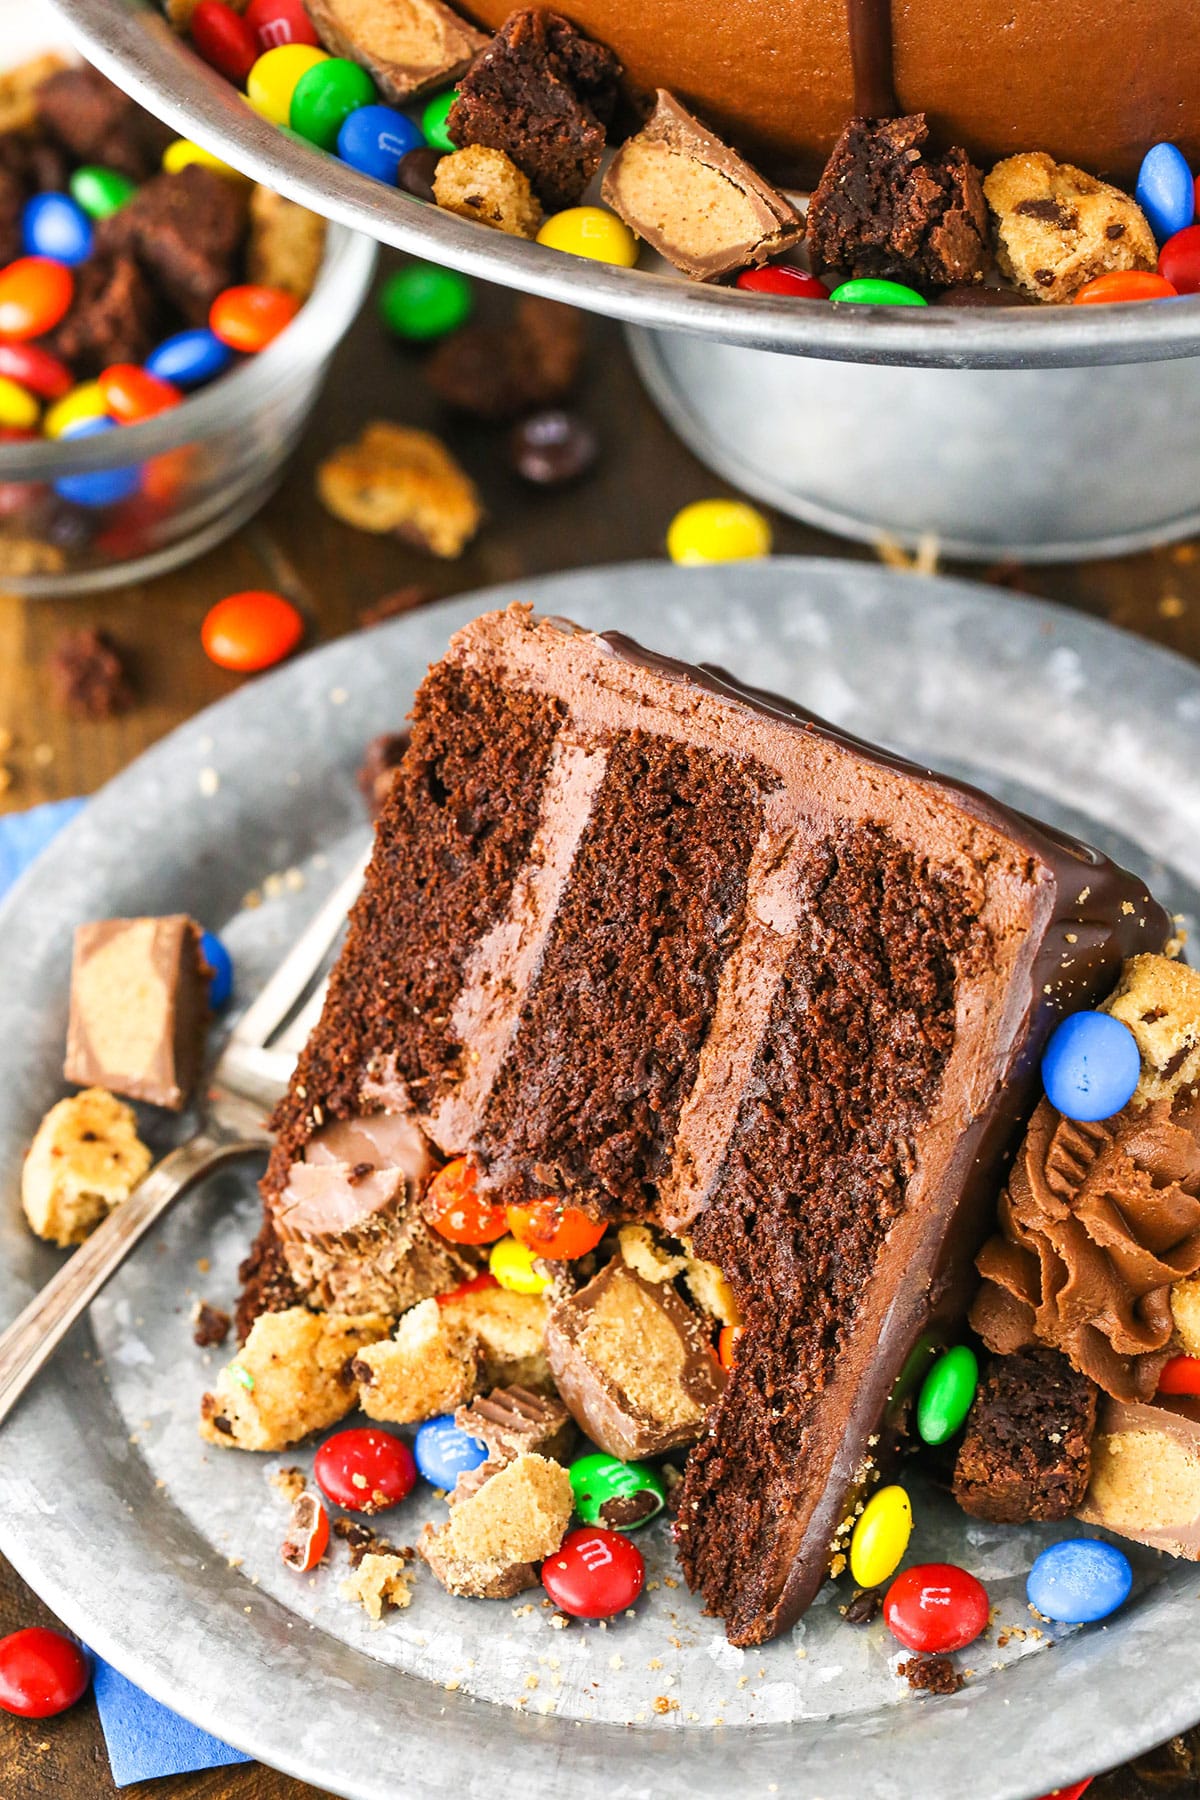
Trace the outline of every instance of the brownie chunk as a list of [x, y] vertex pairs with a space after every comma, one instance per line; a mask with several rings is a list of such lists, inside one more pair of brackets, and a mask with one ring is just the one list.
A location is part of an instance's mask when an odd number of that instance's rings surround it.
[[475, 57], [458, 88], [458, 97], [447, 119], [448, 135], [457, 146], [484, 145], [503, 151], [526, 175], [548, 211], [574, 205], [598, 170], [617, 103], [622, 66], [613, 53], [583, 36], [568, 20], [555, 12], [527, 9], [512, 13], [490, 44]]
[[1062, 1520], [1070, 1516], [1082, 1502], [1088, 1488], [1098, 1395], [1096, 1385], [1073, 1369], [1059, 1352], [1040, 1346], [1011, 1356], [994, 1358], [969, 1414], [954, 1473], [954, 1495], [963, 1509], [973, 1516], [997, 1523]]
[[133, 703], [133, 691], [125, 659], [119, 647], [104, 630], [82, 627], [62, 632], [51, 653], [48, 668], [55, 699], [60, 710], [74, 717], [93, 719], [111, 718], [127, 711]]
[[468, 324], [439, 343], [425, 364], [425, 379], [436, 396], [451, 408], [495, 424], [562, 402], [573, 391], [580, 373], [585, 345], [583, 317], [576, 309], [530, 295], [519, 302], [510, 323], [503, 325]]
[[132, 253], [155, 288], [193, 325], [205, 324], [213, 298], [238, 278], [240, 249], [246, 226], [246, 203], [242, 191], [227, 178], [194, 163], [177, 172], [158, 174], [121, 208], [100, 223], [96, 232], [97, 251]]
[[808, 209], [807, 239], [814, 267], [845, 271], [855, 277], [889, 277], [923, 289], [980, 281], [991, 265], [987, 211], [980, 176], [963, 149], [955, 147], [936, 157], [924, 151], [929, 133], [924, 113], [886, 120], [851, 119], [837, 143]]
[[63, 68], [42, 84], [37, 93], [38, 119], [46, 131], [80, 163], [101, 164], [140, 182], [149, 178], [160, 165], [162, 154], [174, 134], [93, 68]]
[[131, 253], [96, 254], [75, 270], [75, 290], [70, 308], [47, 345], [81, 377], [93, 376], [114, 362], [142, 362], [156, 341], [159, 308], [146, 276]]
[[905, 1677], [910, 1687], [916, 1690], [942, 1695], [958, 1693], [964, 1684], [964, 1677], [958, 1672], [949, 1656], [945, 1655], [917, 1656], [898, 1665], [897, 1673]]

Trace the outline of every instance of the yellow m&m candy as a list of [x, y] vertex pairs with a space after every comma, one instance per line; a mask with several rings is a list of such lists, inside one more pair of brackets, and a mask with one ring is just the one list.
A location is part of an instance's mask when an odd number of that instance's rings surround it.
[[549, 1286], [548, 1278], [534, 1270], [535, 1253], [519, 1242], [515, 1237], [507, 1236], [498, 1241], [489, 1254], [489, 1270], [500, 1286], [518, 1294], [535, 1295], [543, 1293]]
[[601, 207], [579, 206], [555, 214], [546, 220], [537, 234], [537, 240], [540, 244], [579, 256], [624, 267], [632, 267], [638, 259], [638, 244], [633, 232], [614, 214]]
[[58, 438], [82, 421], [106, 416], [107, 407], [98, 382], [92, 381], [76, 386], [48, 410], [43, 421], [43, 432], [49, 437]]
[[169, 173], [177, 173], [188, 166], [194, 164], [208, 168], [233, 181], [242, 182], [247, 179], [229, 165], [201, 146], [189, 140], [177, 139], [167, 146], [162, 158], [162, 168]]
[[860, 1588], [872, 1588], [882, 1584], [895, 1572], [907, 1549], [912, 1529], [911, 1504], [907, 1492], [897, 1484], [878, 1489], [868, 1502], [858, 1520], [851, 1540], [850, 1563], [853, 1579]]
[[40, 406], [34, 395], [15, 381], [5, 376], [0, 376], [0, 427], [11, 429], [26, 430], [35, 426], [40, 415]]
[[309, 44], [285, 43], [268, 50], [254, 62], [247, 77], [246, 92], [250, 105], [265, 118], [278, 125], [288, 125], [293, 93], [302, 76], [318, 64], [328, 59], [327, 53]]
[[714, 499], [694, 502], [681, 510], [672, 521], [667, 534], [667, 551], [673, 561], [684, 566], [760, 558], [769, 555], [772, 545], [771, 529], [767, 519], [756, 509], [743, 501]]

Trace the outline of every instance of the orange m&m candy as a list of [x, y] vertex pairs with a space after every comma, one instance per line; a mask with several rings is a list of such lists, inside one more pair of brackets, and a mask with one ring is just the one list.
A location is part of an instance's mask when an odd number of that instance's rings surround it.
[[213, 301], [209, 317], [209, 325], [215, 336], [237, 352], [250, 353], [262, 350], [289, 324], [299, 311], [300, 303], [296, 298], [280, 289], [257, 284], [247, 284], [223, 290]]
[[722, 1367], [727, 1371], [732, 1370], [735, 1360], [737, 1343], [742, 1333], [742, 1326], [724, 1326], [719, 1333], [718, 1342], [718, 1359]]
[[279, 662], [298, 646], [304, 634], [303, 620], [295, 607], [280, 595], [269, 591], [247, 590], [226, 597], [210, 609], [203, 622], [201, 634], [203, 647], [209, 658], [223, 668], [239, 672], [256, 672]]
[[1173, 297], [1177, 295], [1177, 289], [1160, 275], [1146, 271], [1129, 270], [1125, 271], [1111, 271], [1092, 280], [1079, 289], [1073, 297], [1075, 304], [1117, 303], [1142, 301]]
[[71, 271], [65, 264], [46, 257], [28, 256], [17, 259], [0, 270], [0, 337], [19, 340], [36, 338], [53, 329], [66, 314], [74, 295], [74, 279]]
[[133, 424], [152, 417], [179, 404], [183, 397], [180, 391], [170, 383], [131, 363], [120, 363], [109, 366], [97, 379], [107, 413], [123, 424]]
[[551, 1261], [571, 1261], [588, 1254], [600, 1241], [606, 1229], [605, 1223], [596, 1221], [579, 1208], [552, 1200], [509, 1205], [506, 1209], [508, 1228], [521, 1244], [538, 1256]]
[[422, 1201], [422, 1211], [428, 1224], [450, 1242], [467, 1245], [489, 1244], [505, 1236], [508, 1230], [504, 1209], [492, 1204], [478, 1192], [475, 1166], [465, 1158], [455, 1158], [446, 1164], [432, 1179]]

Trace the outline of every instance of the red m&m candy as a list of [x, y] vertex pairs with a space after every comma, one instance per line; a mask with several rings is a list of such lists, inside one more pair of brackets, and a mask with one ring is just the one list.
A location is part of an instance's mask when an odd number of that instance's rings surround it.
[[62, 1713], [78, 1701], [90, 1682], [89, 1662], [79, 1645], [62, 1633], [42, 1627], [28, 1627], [0, 1640], [0, 1709], [22, 1717], [40, 1719]]
[[113, 364], [103, 371], [98, 379], [100, 391], [108, 414], [123, 424], [133, 424], [152, 417], [179, 404], [184, 396], [171, 384], [130, 363]]
[[287, 1535], [281, 1548], [282, 1559], [287, 1566], [299, 1572], [309, 1572], [319, 1564], [329, 1544], [330, 1533], [329, 1520], [325, 1509], [312, 1493], [304, 1493], [299, 1496], [294, 1505]]
[[210, 309], [209, 324], [215, 336], [237, 352], [250, 353], [262, 350], [289, 324], [299, 311], [300, 303], [295, 297], [279, 289], [257, 284], [247, 284], [226, 289], [215, 298]]
[[242, 87], [259, 53], [258, 45], [254, 32], [245, 19], [222, 0], [198, 0], [188, 27], [191, 39], [200, 56], [233, 83]]
[[61, 399], [75, 384], [74, 377], [66, 364], [37, 344], [0, 341], [0, 377], [13, 381], [45, 400]]
[[1078, 1800], [1091, 1784], [1095, 1777], [1089, 1776], [1066, 1787], [1056, 1789], [1041, 1797], [1041, 1800]]
[[70, 269], [64, 264], [45, 257], [27, 256], [13, 261], [0, 271], [0, 338], [21, 340], [39, 337], [54, 328], [66, 314], [74, 294], [74, 279]]
[[561, 1611], [575, 1617], [588, 1619], [609, 1617], [634, 1605], [642, 1590], [645, 1576], [644, 1558], [625, 1534], [602, 1528], [582, 1528], [568, 1534], [559, 1551], [542, 1565], [542, 1582], [548, 1594]]
[[779, 295], [799, 299], [827, 300], [830, 292], [821, 281], [807, 272], [784, 265], [768, 266], [762, 268], [743, 270], [737, 278], [736, 285], [740, 290]]
[[260, 53], [289, 44], [297, 44], [320, 47], [320, 39], [301, 0], [252, 0], [242, 18], [253, 34]]
[[1158, 261], [1158, 273], [1180, 294], [1200, 293], [1200, 224], [1192, 224], [1177, 232], [1162, 245]]
[[280, 595], [264, 590], [247, 590], [226, 597], [209, 610], [201, 627], [202, 645], [209, 658], [223, 668], [242, 673], [258, 672], [282, 660], [296, 648], [303, 636], [303, 619], [295, 607]]
[[314, 1460], [314, 1476], [328, 1499], [349, 1510], [373, 1514], [396, 1505], [409, 1494], [417, 1478], [416, 1464], [406, 1442], [377, 1428], [353, 1428], [336, 1433], [321, 1446]]
[[891, 1584], [884, 1601], [884, 1619], [892, 1633], [905, 1647], [920, 1653], [942, 1654], [963, 1648], [978, 1637], [988, 1624], [989, 1606], [986, 1590], [974, 1576], [954, 1565], [935, 1563], [915, 1566], [904, 1571]]

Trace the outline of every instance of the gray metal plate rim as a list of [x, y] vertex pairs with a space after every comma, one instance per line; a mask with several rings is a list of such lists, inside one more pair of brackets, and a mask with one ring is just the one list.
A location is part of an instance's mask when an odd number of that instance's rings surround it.
[[52, 0], [66, 27], [84, 54], [137, 100], [181, 132], [251, 176], [327, 217], [411, 253], [496, 283], [536, 293], [634, 324], [701, 334], [753, 348], [846, 361], [954, 368], [1059, 367], [1168, 359], [1200, 353], [1200, 297], [1117, 307], [1047, 307], [1027, 310], [877, 309], [801, 304], [647, 271], [628, 271], [573, 257], [463, 220], [387, 188], [259, 118], [230, 85], [191, 53], [148, 0]]
[[[528, 1717], [421, 1684], [315, 1630], [291, 1636], [292, 1618], [213, 1555], [128, 1443], [82, 1329], [9, 1423], [0, 1457], [0, 1542], [17, 1569], [72, 1628], [153, 1696], [276, 1767], [357, 1800], [392, 1800], [398, 1794], [481, 1800], [505, 1777], [582, 1800], [658, 1795], [803, 1794], [810, 1800], [901, 1800], [918, 1790], [934, 1799], [1021, 1800], [1152, 1745], [1200, 1717], [1200, 1570], [1174, 1564], [1140, 1603], [1103, 1628], [1072, 1636], [945, 1701], [905, 1703], [824, 1731], [818, 1723], [685, 1733]], [[61, 993], [70, 923], [135, 875], [147, 911], [163, 906], [206, 866], [215, 884], [213, 906], [233, 905], [257, 867], [245, 834], [255, 818], [270, 817], [288, 843], [317, 845], [354, 822], [353, 747], [389, 706], [399, 713], [420, 670], [453, 628], [486, 608], [521, 598], [588, 623], [630, 625], [663, 650], [722, 655], [735, 669], [757, 612], [785, 621], [794, 667], [812, 670], [801, 697], [825, 704], [871, 643], [884, 646], [893, 675], [878, 693], [890, 736], [927, 685], [933, 712], [946, 699], [927, 660], [941, 641], [967, 647], [978, 662], [980, 692], [1002, 693], [1004, 668], [1022, 683], [1011, 703], [1043, 723], [1042, 761], [1088, 716], [1085, 675], [1125, 709], [1076, 762], [1070, 805], [1102, 791], [1106, 818], [1135, 822], [1150, 855], [1167, 855], [1200, 885], [1200, 779], [1187, 752], [1200, 712], [1200, 675], [1183, 659], [1067, 610], [974, 587], [839, 561], [780, 560], [696, 571], [639, 563], [521, 583], [443, 603], [361, 637], [339, 640], [240, 690], [170, 736], [104, 790], [20, 883], [0, 914], [0, 1128], [9, 1206], [26, 1123], [42, 1109], [61, 1041]], [[0, 1317], [9, 1317], [56, 1260], [0, 1218]], [[292, 785], [270, 757], [283, 719], [315, 786]], [[197, 769], [219, 760], [223, 784], [207, 816], [193, 803]], [[1040, 759], [1015, 742], [1013, 756], [1034, 786]], [[356, 678], [369, 707], [340, 705]]]

